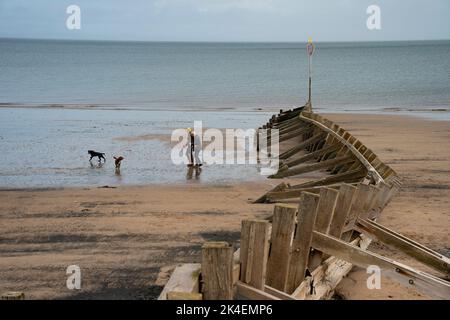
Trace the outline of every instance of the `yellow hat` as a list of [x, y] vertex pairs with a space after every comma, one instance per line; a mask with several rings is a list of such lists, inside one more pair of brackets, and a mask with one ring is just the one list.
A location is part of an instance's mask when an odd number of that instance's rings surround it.
[[192, 128], [188, 127], [186, 130], [190, 133], [191, 131], [192, 133]]

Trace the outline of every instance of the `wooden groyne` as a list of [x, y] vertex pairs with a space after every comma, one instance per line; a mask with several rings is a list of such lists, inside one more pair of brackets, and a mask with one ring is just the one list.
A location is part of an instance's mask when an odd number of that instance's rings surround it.
[[[272, 216], [265, 220], [243, 220], [241, 226], [240, 249], [235, 251], [227, 242], [209, 242], [202, 245], [202, 263], [178, 265], [158, 299], [260, 299], [275, 300], [324, 299], [331, 298], [335, 288], [354, 265], [364, 268], [375, 266], [381, 270], [381, 274], [418, 291], [435, 298], [450, 299], [450, 259], [376, 222], [383, 210], [402, 185], [395, 171], [385, 164], [364, 144], [338, 125], [312, 112], [309, 106], [278, 113], [262, 129], [279, 130], [280, 163], [278, 172], [270, 178], [287, 178], [296, 177], [306, 173], [317, 172], [318, 178], [295, 185], [283, 182], [259, 198], [256, 202], [265, 203], [276, 202]], [[427, 267], [435, 270], [440, 276], [433, 275], [372, 252], [368, 248], [372, 240], [378, 241], [393, 249], [397, 250]]]
[[306, 106], [286, 112], [281, 112], [277, 116], [273, 116], [267, 124], [261, 128], [270, 130], [278, 129], [280, 146], [280, 163], [278, 172], [268, 178], [278, 178], [297, 177], [305, 173], [324, 172], [326, 176], [292, 186], [283, 182], [257, 200], [256, 202], [277, 202], [288, 199], [299, 198], [301, 193], [305, 191], [317, 193], [322, 186], [338, 187], [342, 183], [349, 183], [354, 185], [367, 179], [371, 181], [373, 185], [383, 189], [390, 188], [392, 195], [400, 188], [401, 183], [395, 171], [380, 160], [377, 155], [359, 140], [344, 129], [331, 121], [311, 112]]

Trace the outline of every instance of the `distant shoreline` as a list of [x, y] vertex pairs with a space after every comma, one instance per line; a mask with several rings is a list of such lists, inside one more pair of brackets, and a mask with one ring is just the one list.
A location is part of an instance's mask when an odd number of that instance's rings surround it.
[[[284, 106], [241, 107], [224, 106], [198, 107], [187, 107], [149, 108], [134, 106], [127, 107], [117, 104], [74, 104], [70, 103], [64, 104], [59, 103], [45, 104], [35, 104], [13, 103], [0, 103], [0, 109], [44, 109], [77, 110], [86, 110], [125, 111], [142, 111], [153, 112], [157, 111], [176, 112], [265, 112], [273, 112], [281, 109], [288, 110], [298, 106], [292, 106], [288, 107]], [[397, 107], [378, 107], [363, 109], [353, 109], [331, 110], [327, 108], [315, 106], [316, 111], [323, 113], [334, 114], [348, 113], [349, 114], [377, 114], [381, 115], [392, 114], [417, 116], [429, 119], [426, 114], [441, 114], [450, 115], [450, 107], [444, 106], [439, 106], [427, 108]], [[431, 120], [443, 120], [450, 121], [450, 117], [447, 119], [437, 119], [434, 115]]]
[[[39, 41], [46, 42], [44, 41], [53, 42], [91, 42], [114, 43], [156, 43], [195, 44], [268, 44], [298, 44], [302, 45], [306, 44], [306, 41], [229, 41], [206, 41], [186, 40], [182, 41], [176, 40], [127, 40], [121, 39], [117, 40], [97, 39], [72, 39], [50, 38], [26, 38], [4, 37], [0, 37], [0, 41]], [[356, 43], [360, 44], [383, 43], [427, 43], [446, 42], [450, 42], [450, 39], [394, 39], [390, 40], [374, 40], [370, 41], [364, 40], [360, 40], [352, 41], [348, 40], [338, 41], [315, 41], [316, 44], [352, 44]]]

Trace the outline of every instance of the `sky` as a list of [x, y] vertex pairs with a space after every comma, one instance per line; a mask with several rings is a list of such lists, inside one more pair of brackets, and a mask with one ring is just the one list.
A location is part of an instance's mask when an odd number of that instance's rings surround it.
[[[278, 42], [301, 42], [311, 37], [316, 41], [369, 41], [450, 39], [450, 0], [255, 0], [69, 0], [0, 0], [0, 38], [16, 38], [104, 40], [153, 41], [203, 41], [226, 42], [231, 41]], [[66, 21], [69, 16], [66, 12], [68, 5], [78, 5], [81, 11], [81, 30], [69, 30], [66, 26]], [[369, 16], [366, 11], [370, 5], [378, 5], [380, 9], [381, 30], [369, 30], [365, 24]]]

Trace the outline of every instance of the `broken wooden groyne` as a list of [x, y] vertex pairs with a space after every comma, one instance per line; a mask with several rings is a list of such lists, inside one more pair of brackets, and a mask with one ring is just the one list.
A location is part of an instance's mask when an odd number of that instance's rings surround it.
[[367, 179], [371, 180], [372, 184], [384, 190], [393, 194], [399, 189], [401, 183], [395, 171], [380, 160], [375, 153], [347, 131], [335, 123], [312, 112], [305, 106], [272, 117], [269, 122], [260, 129], [272, 130], [277, 129], [279, 133], [280, 153], [279, 157], [280, 163], [278, 172], [268, 178], [282, 178], [298, 176], [306, 173], [317, 172], [323, 172], [328, 173], [324, 177], [292, 186], [283, 182], [255, 202], [277, 202], [288, 199], [299, 198], [301, 193], [305, 191], [317, 193], [322, 186], [337, 187], [342, 183], [349, 183], [354, 185]]
[[[275, 300], [324, 299], [331, 298], [337, 285], [354, 265], [363, 268], [375, 266], [381, 270], [381, 274], [434, 298], [450, 299], [450, 259], [376, 222], [380, 214], [400, 187], [401, 183], [395, 171], [384, 163], [360, 141], [338, 125], [312, 112], [309, 106], [282, 112], [270, 119], [261, 129], [279, 130], [280, 163], [278, 172], [270, 178], [289, 178], [316, 171], [318, 178], [295, 185], [283, 182], [259, 198], [256, 202], [263, 203], [277, 202], [272, 216], [265, 220], [243, 220], [241, 228], [240, 249], [235, 251], [227, 242], [207, 242], [202, 246], [202, 263], [178, 265], [160, 295], [159, 299], [256, 299]], [[368, 250], [371, 240], [377, 240], [434, 270], [439, 276], [424, 272]]]

